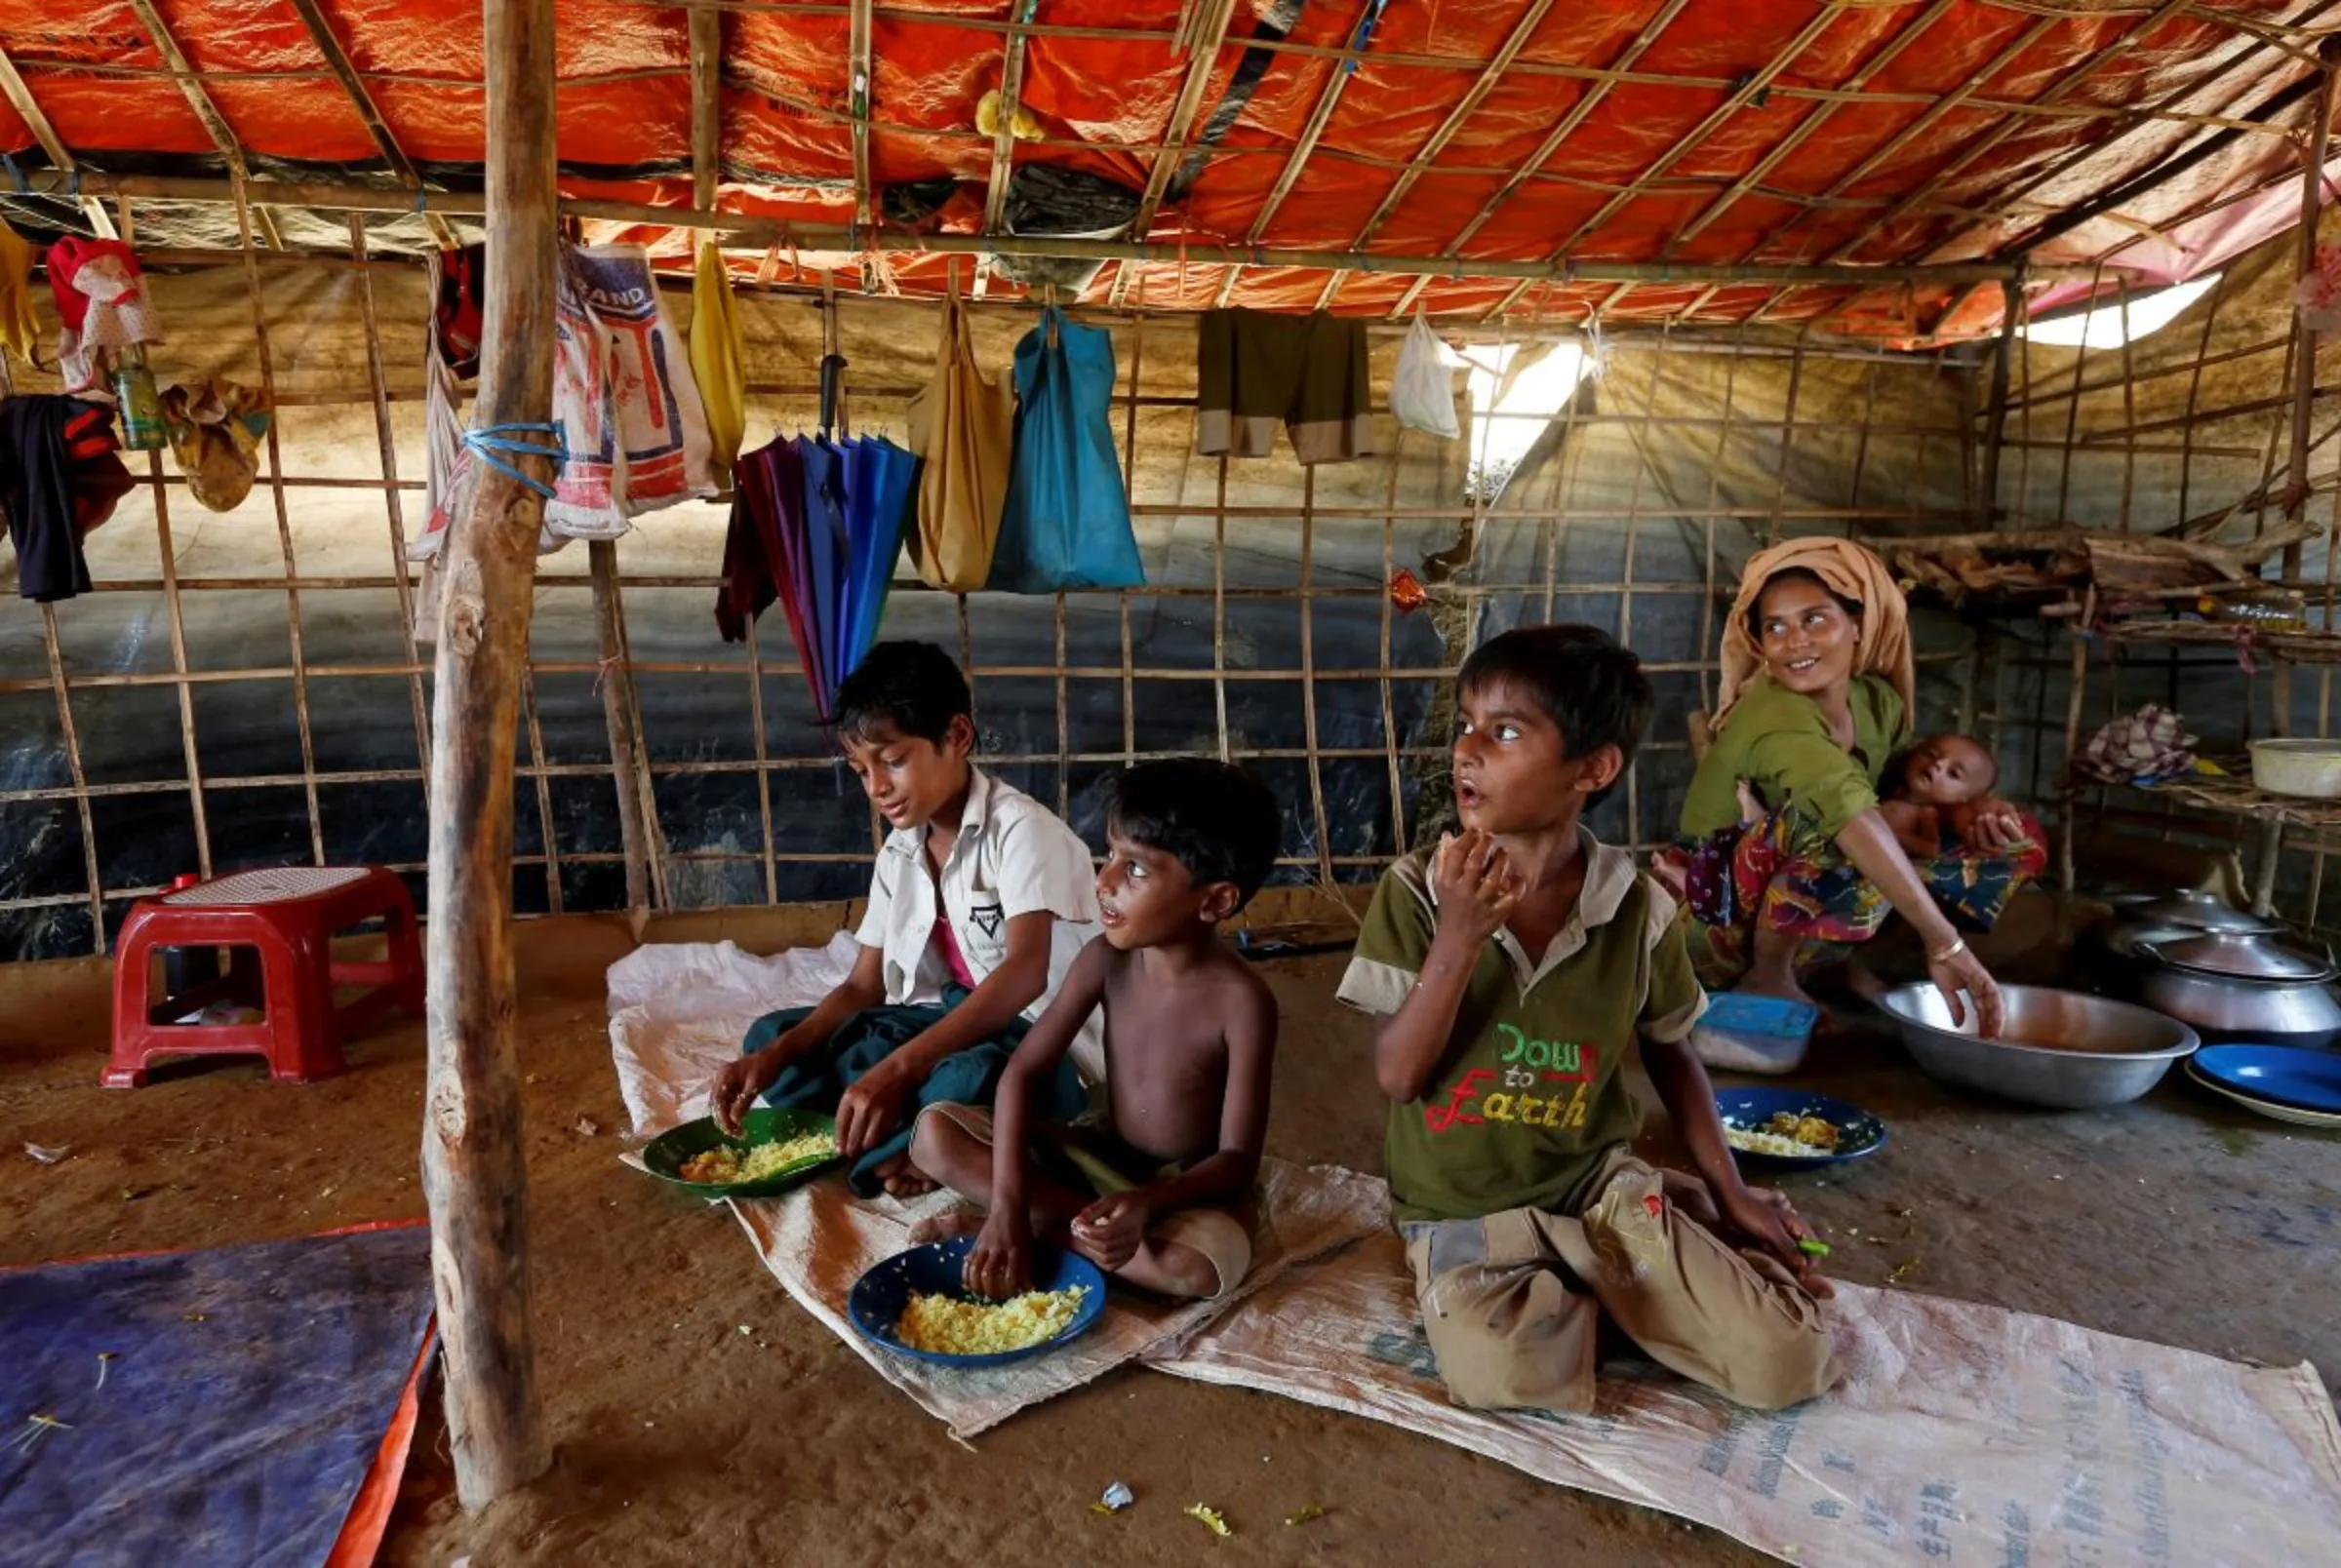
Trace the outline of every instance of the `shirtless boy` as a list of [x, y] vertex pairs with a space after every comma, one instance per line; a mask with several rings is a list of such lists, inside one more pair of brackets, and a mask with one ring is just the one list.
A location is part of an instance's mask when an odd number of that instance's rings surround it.
[[[1085, 948], [1002, 1076], [991, 1112], [959, 1104], [933, 1104], [919, 1118], [912, 1148], [914, 1163], [980, 1207], [984, 1217], [964, 1270], [970, 1291], [1002, 1299], [1029, 1287], [1034, 1245], [1067, 1245], [1124, 1280], [1172, 1296], [1211, 1297], [1237, 1285], [1250, 1264], [1250, 1232], [1228, 1209], [1244, 1202], [1256, 1177], [1264, 1141], [1278, 1012], [1268, 987], [1216, 936], [1216, 925], [1239, 911], [1270, 872], [1279, 843], [1280, 813], [1272, 794], [1241, 770], [1220, 763], [1181, 759], [1136, 766], [1118, 777], [1108, 817], [1109, 855], [1096, 880], [1102, 934]], [[1069, 1124], [1034, 1117], [1031, 1087], [1047, 1082], [1084, 1019], [1104, 1006], [1105, 1105]], [[972, 1229], [972, 1209], [939, 1227]]]

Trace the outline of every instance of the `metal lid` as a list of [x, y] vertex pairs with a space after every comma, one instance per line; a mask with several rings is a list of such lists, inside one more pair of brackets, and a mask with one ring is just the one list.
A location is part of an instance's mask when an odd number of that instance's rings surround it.
[[2215, 932], [2166, 942], [2138, 944], [2140, 951], [2173, 968], [2225, 979], [2300, 984], [2331, 980], [2336, 972], [2330, 954], [2319, 956], [2281, 945], [2263, 933]]
[[2198, 891], [2173, 894], [2136, 907], [2135, 916], [2159, 922], [2191, 926], [2204, 931], [2271, 934], [2281, 928], [2266, 918], [2237, 910], [2212, 894]]

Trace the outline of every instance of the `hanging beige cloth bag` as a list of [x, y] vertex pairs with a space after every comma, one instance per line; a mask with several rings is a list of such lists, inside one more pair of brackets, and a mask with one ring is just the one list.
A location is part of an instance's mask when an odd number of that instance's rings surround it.
[[985, 586], [1000, 528], [1012, 448], [1013, 390], [1007, 377], [987, 375], [976, 365], [967, 316], [955, 297], [946, 301], [944, 329], [932, 377], [910, 409], [910, 444], [922, 458], [917, 528], [910, 543], [921, 577], [932, 587], [955, 592], [974, 591]]

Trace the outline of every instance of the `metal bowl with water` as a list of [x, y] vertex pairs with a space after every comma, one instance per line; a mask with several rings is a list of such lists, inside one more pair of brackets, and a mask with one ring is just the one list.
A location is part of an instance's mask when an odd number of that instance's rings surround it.
[[2130, 1102], [2150, 1090], [2176, 1061], [2193, 1053], [2201, 1042], [2186, 1025], [2147, 1008], [2074, 992], [2028, 986], [2002, 986], [2006, 1017], [2000, 1039], [1977, 1039], [1971, 1006], [1964, 1028], [1953, 1025], [1948, 1005], [1931, 984], [1919, 983], [1894, 989], [1880, 1003], [1896, 1020], [1906, 1048], [1924, 1071], [1940, 1079], [2020, 1102], [2058, 1109], [2091, 1109]]

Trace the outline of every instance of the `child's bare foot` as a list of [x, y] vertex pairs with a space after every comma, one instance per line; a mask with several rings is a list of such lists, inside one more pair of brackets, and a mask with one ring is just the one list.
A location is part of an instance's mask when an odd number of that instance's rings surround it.
[[877, 1166], [874, 1175], [888, 1195], [899, 1198], [916, 1196], [936, 1191], [937, 1183], [916, 1168], [904, 1153]]
[[976, 1234], [981, 1230], [986, 1218], [985, 1211], [972, 1205], [961, 1204], [921, 1219], [913, 1225], [908, 1237], [910, 1245], [917, 1246]]

